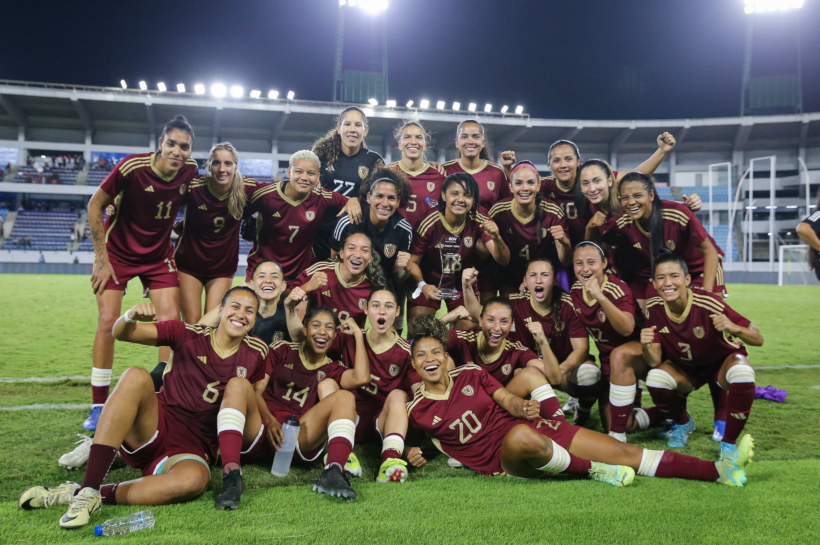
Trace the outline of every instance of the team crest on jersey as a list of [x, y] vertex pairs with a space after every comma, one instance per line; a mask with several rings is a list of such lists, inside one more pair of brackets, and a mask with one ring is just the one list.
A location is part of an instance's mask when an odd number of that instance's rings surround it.
[[705, 332], [704, 328], [700, 326], [697, 326], [693, 328], [693, 332], [695, 336], [699, 339], [703, 338], [705, 334]]
[[473, 396], [475, 392], [472, 386], [468, 385], [463, 388], [462, 387], [461, 393], [466, 396]]
[[599, 320], [603, 323], [604, 322], [606, 321], [606, 315], [604, 311], [603, 310], [599, 310], [598, 315]]
[[666, 241], [666, 244], [669, 249], [669, 250], [674, 251], [676, 247], [676, 246], [673, 240], [670, 239]]
[[186, 185], [184, 184], [182, 184], [179, 189], [180, 194], [184, 194], [186, 189]]
[[546, 238], [547, 230], [546, 228], [542, 228], [541, 231], [541, 239]]
[[429, 192], [433, 192], [435, 189], [435, 183], [433, 182], [427, 182], [426, 186], [428, 191]]
[[384, 254], [386, 258], [391, 258], [395, 255], [396, 251], [397, 248], [395, 244], [385, 244], [384, 250]]
[[312, 221], [315, 217], [315, 212], [313, 211], [307, 211], [305, 215], [308, 221]]
[[359, 166], [358, 169], [358, 173], [361, 179], [365, 179], [369, 173], [369, 168], [365, 166]]
[[237, 377], [240, 378], [247, 378], [247, 367], [237, 366], [236, 371]]
[[278, 331], [274, 333], [273, 338], [276, 341], [282, 341], [284, 336], [283, 337], [283, 332], [280, 332]]
[[494, 190], [495, 184], [496, 183], [492, 181], [488, 181], [487, 184], [487, 186], [490, 191]]
[[389, 367], [389, 371], [390, 375], [394, 377], [397, 376], [400, 370], [399, 366], [395, 364], [391, 364]]
[[358, 302], [358, 306], [360, 309], [361, 310], [365, 310], [365, 309], [367, 305], [367, 299], [365, 298], [360, 298]]
[[320, 370], [317, 374], [317, 380], [320, 382], [326, 378], [326, 373]]
[[502, 372], [504, 375], [508, 375], [511, 373], [512, 369], [511, 363], [510, 365], [509, 363], [502, 366]]
[[473, 246], [473, 237], [468, 237], [470, 236], [464, 238], [464, 240], [465, 246], [469, 248]]

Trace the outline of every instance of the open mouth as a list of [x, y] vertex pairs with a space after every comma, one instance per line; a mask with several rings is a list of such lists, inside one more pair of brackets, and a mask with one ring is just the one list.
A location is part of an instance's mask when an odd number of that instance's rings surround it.
[[241, 329], [245, 327], [246, 325], [245, 323], [239, 320], [233, 319], [229, 319], [230, 324], [236, 328]]
[[314, 343], [316, 347], [321, 349], [326, 347], [328, 344], [328, 339], [324, 337], [315, 337], [314, 339]]
[[677, 292], [677, 288], [673, 287], [667, 287], [662, 290], [662, 293], [667, 296], [672, 296], [676, 294]]
[[381, 328], [383, 328], [386, 324], [386, 319], [382, 317], [380, 317], [376, 320], [376, 324]]
[[641, 210], [641, 206], [639, 205], [634, 205], [636, 206], [629, 207], [627, 208], [627, 212], [632, 216], [638, 215], [639, 214]]
[[425, 372], [426, 373], [430, 375], [435, 374], [439, 368], [441, 366], [438, 364], [432, 364], [428, 365], [423, 368]]
[[275, 292], [275, 288], [272, 286], [262, 286], [260, 290], [263, 294], [268, 294], [266, 295], [272, 294]]
[[383, 216], [389, 216], [392, 212], [393, 211], [389, 208], [385, 207], [377, 207], [376, 210], [378, 215]]
[[524, 199], [528, 199], [534, 194], [530, 191], [529, 190], [525, 191], [520, 191], [518, 194], [519, 198]]
[[352, 267], [357, 269], [362, 267], [363, 265], [363, 260], [351, 259], [349, 262]]
[[591, 273], [582, 273], [580, 274], [581, 280], [582, 282], [586, 282], [593, 277], [593, 274]]
[[597, 202], [600, 198], [601, 194], [600, 192], [589, 192], [587, 195], [588, 199], [593, 202]]
[[545, 296], [546, 292], [546, 290], [544, 286], [535, 286], [534, 290], [533, 291], [534, 294], [537, 299], [541, 299]]
[[503, 336], [499, 333], [489, 333], [488, 336], [489, 340], [491, 344], [496, 344], [500, 342]]

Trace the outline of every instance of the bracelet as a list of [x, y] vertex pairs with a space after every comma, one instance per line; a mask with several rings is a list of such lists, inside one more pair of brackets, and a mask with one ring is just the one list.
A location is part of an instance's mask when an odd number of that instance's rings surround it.
[[420, 297], [422, 294], [422, 288], [428, 284], [422, 280], [418, 285], [415, 291], [413, 292], [412, 297], [413, 299]]
[[129, 309], [124, 313], [122, 317], [126, 323], [131, 323], [129, 324], [138, 323], [138, 321], [134, 319], [129, 318], [129, 313], [131, 309]]

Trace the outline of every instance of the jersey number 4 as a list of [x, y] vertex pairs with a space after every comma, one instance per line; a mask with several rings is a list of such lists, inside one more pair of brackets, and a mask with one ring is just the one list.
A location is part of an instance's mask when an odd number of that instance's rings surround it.
[[[458, 428], [459, 436], [459, 441], [463, 444], [468, 442], [482, 427], [481, 423], [472, 411], [468, 410], [459, 418], [450, 424], [449, 428], [452, 430]], [[465, 435], [465, 428], [471, 433]]]
[[294, 393], [293, 390], [295, 383], [292, 382], [286, 385], [288, 389], [286, 393], [282, 398], [288, 401], [291, 401], [291, 397], [295, 402], [298, 402], [300, 407], [303, 407], [310, 389], [311, 388], [307, 387]]

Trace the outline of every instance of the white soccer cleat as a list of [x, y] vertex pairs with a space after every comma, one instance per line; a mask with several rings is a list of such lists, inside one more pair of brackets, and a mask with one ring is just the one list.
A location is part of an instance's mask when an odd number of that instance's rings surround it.
[[627, 438], [625, 433], [621, 433], [615, 432], [610, 431], [608, 435], [623, 443], [628, 443]]
[[58, 461], [59, 465], [70, 470], [76, 470], [85, 466], [89, 458], [90, 448], [93, 443], [93, 439], [87, 435], [81, 434], [77, 434], [81, 439], [74, 444], [79, 445], [68, 453], [62, 455]]
[[92, 515], [101, 510], [102, 503], [100, 491], [89, 487], [81, 489], [73, 498], [66, 513], [61, 518], [59, 524], [62, 529], [77, 529], [88, 524]]
[[38, 486], [27, 489], [18, 497], [18, 505], [21, 509], [30, 510], [44, 508], [48, 509], [53, 507], [70, 504], [74, 497], [75, 491], [81, 487], [78, 484], [70, 481], [55, 487], [48, 487]]
[[462, 468], [465, 466], [463, 464], [454, 458], [450, 457], [449, 459], [448, 457], [447, 465], [452, 468], [457, 469]]

